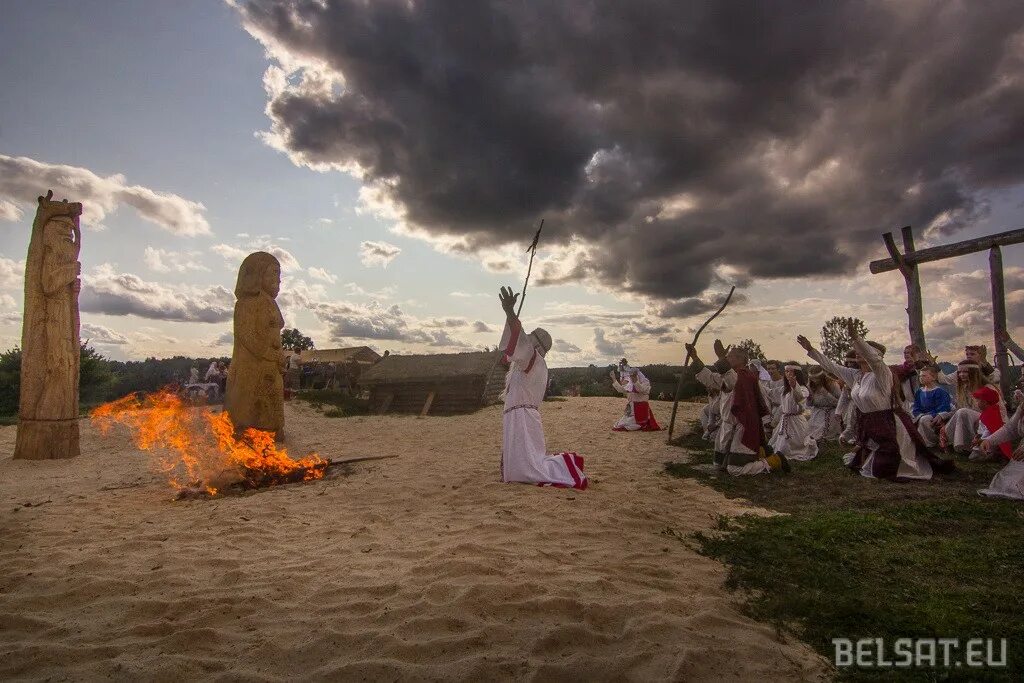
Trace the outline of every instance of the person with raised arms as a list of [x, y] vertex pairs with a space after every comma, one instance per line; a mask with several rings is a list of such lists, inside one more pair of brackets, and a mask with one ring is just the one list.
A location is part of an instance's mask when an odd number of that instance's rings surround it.
[[929, 451], [897, 396], [894, 373], [884, 362], [885, 346], [863, 339], [851, 319], [848, 323], [848, 330], [860, 369], [847, 368], [833, 361], [812, 346], [808, 339], [801, 334], [796, 340], [807, 354], [827, 372], [839, 377], [851, 387], [851, 399], [858, 413], [856, 450], [844, 456], [844, 464], [865, 477], [895, 480], [929, 480], [935, 472], [951, 471], [954, 467], [951, 461], [940, 460]]
[[719, 359], [713, 369], [705, 366], [698, 356], [693, 344], [685, 345], [698, 381], [706, 386], [718, 387], [721, 393], [720, 404], [722, 423], [715, 441], [714, 465], [720, 470], [736, 476], [767, 473], [779, 470], [789, 471], [789, 465], [784, 456], [772, 453], [765, 436], [763, 419], [770, 414], [770, 408], [757, 374], [749, 368], [749, 356], [743, 348], [735, 347], [726, 350], [721, 341], [716, 339], [714, 347]]
[[568, 488], [585, 489], [588, 484], [583, 458], [573, 452], [564, 452], [553, 455], [547, 455], [544, 433], [539, 410], [547, 388], [548, 372], [544, 356], [552, 347], [551, 335], [541, 327], [526, 335], [515, 309], [516, 300], [520, 297], [509, 288], [502, 287], [498, 298], [507, 317], [500, 345], [504, 362], [509, 366], [504, 390], [503, 437], [501, 464], [502, 481], [527, 483]]

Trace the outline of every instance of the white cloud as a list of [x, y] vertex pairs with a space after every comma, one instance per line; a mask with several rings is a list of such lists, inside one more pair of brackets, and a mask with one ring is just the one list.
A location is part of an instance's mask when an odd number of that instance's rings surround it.
[[299, 262], [288, 250], [263, 238], [258, 238], [257, 240], [249, 243], [247, 247], [243, 247], [221, 243], [209, 247], [213, 252], [225, 259], [230, 269], [237, 270], [244, 258], [255, 251], [266, 251], [277, 258], [283, 271], [294, 272], [301, 269]]
[[127, 337], [105, 326], [83, 322], [80, 327], [80, 335], [83, 341], [88, 341], [94, 345], [126, 345], [130, 342]]
[[382, 266], [386, 268], [401, 252], [401, 248], [396, 245], [381, 241], [377, 242], [371, 241], [363, 241], [360, 245], [360, 257], [362, 264], [366, 267]]
[[496, 330], [485, 322], [477, 320], [473, 324], [473, 331], [479, 333], [494, 333]]
[[0, 310], [6, 312], [10, 312], [18, 308], [18, 304], [14, 298], [14, 297], [8, 294], [0, 294]]
[[[95, 229], [102, 229], [102, 221], [122, 204], [133, 206], [142, 218], [175, 235], [186, 236], [208, 235], [212, 233], [205, 216], [205, 206], [172, 193], [159, 192], [142, 186], [126, 184], [125, 175], [119, 174], [102, 177], [85, 168], [37, 161], [31, 158], [0, 155], [0, 199], [35, 208], [40, 191], [52, 189], [56, 197], [83, 203], [83, 225]], [[4, 212], [5, 217], [10, 213], [9, 209]]]
[[166, 273], [171, 272], [204, 271], [210, 271], [207, 267], [199, 263], [195, 259], [200, 256], [200, 252], [179, 252], [146, 246], [144, 253], [143, 260], [150, 269], [156, 272]]
[[0, 289], [15, 289], [22, 288], [24, 283], [24, 275], [25, 261], [16, 261], [0, 256]]
[[[435, 325], [449, 321], [440, 320], [421, 321], [406, 315], [398, 305], [384, 306], [375, 301], [365, 305], [349, 303], [323, 302], [314, 305], [315, 314], [328, 325], [328, 334], [333, 342], [343, 343], [347, 340], [367, 340], [405, 342], [416, 348], [428, 347], [438, 350], [468, 350], [475, 347], [451, 336], [444, 328]], [[466, 324], [464, 320], [457, 321]]]
[[330, 273], [325, 268], [309, 267], [307, 270], [308, 274], [314, 279], [326, 282], [333, 284], [337, 282], [337, 276]]
[[204, 288], [192, 287], [174, 287], [159, 283], [145, 281], [136, 275], [128, 273], [117, 273], [111, 264], [102, 264], [83, 276], [83, 286], [80, 298], [80, 307], [83, 312], [100, 313], [110, 315], [132, 315], [144, 318], [188, 322], [221, 322], [231, 319], [235, 300], [233, 293], [222, 286]]
[[14, 221], [18, 221], [22, 219], [24, 212], [12, 202], [5, 200], [0, 200], [0, 220]]

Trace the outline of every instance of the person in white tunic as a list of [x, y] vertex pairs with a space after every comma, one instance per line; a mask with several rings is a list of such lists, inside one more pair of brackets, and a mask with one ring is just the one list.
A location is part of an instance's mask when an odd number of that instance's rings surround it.
[[836, 440], [839, 436], [841, 429], [841, 421], [836, 412], [841, 391], [835, 381], [831, 378], [820, 368], [814, 367], [809, 370], [808, 389], [810, 393], [807, 402], [810, 414], [808, 419], [809, 431], [809, 436], [817, 442], [824, 440]]
[[789, 465], [784, 456], [771, 453], [765, 437], [763, 418], [770, 414], [768, 400], [755, 372], [748, 368], [748, 353], [739, 346], [726, 350], [719, 340], [715, 340], [715, 350], [719, 360], [714, 369], [704, 366], [692, 344], [686, 344], [686, 349], [699, 382], [707, 386], [717, 386], [721, 392], [720, 405], [722, 423], [716, 439], [714, 460], [716, 468], [735, 476], [760, 474], [780, 470], [788, 471]]
[[757, 359], [752, 359], [751, 364], [753, 370], [758, 373], [759, 380], [764, 388], [766, 397], [768, 398], [771, 414], [765, 423], [770, 429], [774, 429], [778, 424], [781, 418], [781, 409], [782, 395], [785, 383], [782, 371], [776, 361], [768, 361], [765, 366]]
[[[837, 378], [842, 384], [835, 414], [841, 419], [842, 428], [840, 439], [840, 444], [852, 445], [856, 443], [857, 422], [857, 412], [851, 397], [852, 385], [847, 383], [841, 376]], [[847, 354], [844, 363], [844, 367], [859, 371], [859, 364], [856, 359], [856, 352], [851, 349]]]
[[[1011, 460], [1000, 470], [995, 475], [987, 488], [979, 490], [980, 494], [987, 496], [1024, 500], [1024, 442], [1012, 451]], [[981, 442], [980, 449], [987, 454], [994, 453], [1001, 444], [1014, 442], [1024, 438], [1024, 397], [1019, 391], [1014, 395], [1019, 408], [1005, 425]]]
[[547, 389], [548, 371], [544, 358], [552, 343], [550, 335], [540, 327], [529, 334], [524, 333], [521, 322], [515, 313], [515, 304], [519, 295], [502, 286], [499, 298], [506, 315], [506, 323], [500, 347], [509, 366], [504, 393], [503, 438], [501, 465], [502, 481], [585, 489], [588, 483], [584, 468], [583, 458], [570, 451], [548, 456], [539, 409]]
[[650, 407], [649, 398], [652, 384], [640, 370], [621, 363], [618, 379], [614, 371], [610, 373], [613, 388], [627, 398], [627, 404], [623, 415], [613, 426], [613, 431], [659, 431], [660, 427], [657, 422]]
[[[721, 425], [721, 393], [719, 387], [714, 385], [709, 379], [709, 383], [704, 385], [708, 391], [708, 398], [707, 403], [701, 412], [700, 423], [703, 429], [702, 438], [708, 441], [715, 442]], [[702, 377], [696, 378], [703, 384]]]
[[895, 379], [892, 370], [884, 363], [885, 346], [862, 339], [852, 321], [847, 327], [860, 369], [856, 370], [839, 365], [814, 348], [805, 336], [798, 336], [797, 341], [805, 350], [825, 371], [842, 378], [851, 388], [851, 399], [857, 411], [857, 447], [855, 451], [844, 456], [844, 464], [865, 477], [898, 480], [929, 480], [935, 471], [949, 471], [953, 469], [952, 461], [942, 461], [929, 452], [894, 391]]
[[804, 414], [805, 405], [809, 394], [802, 368], [795, 365], [786, 365], [784, 371], [784, 384], [780, 399], [780, 417], [769, 444], [775, 452], [791, 460], [806, 461], [814, 459], [818, 453], [817, 441], [810, 437], [808, 421]]

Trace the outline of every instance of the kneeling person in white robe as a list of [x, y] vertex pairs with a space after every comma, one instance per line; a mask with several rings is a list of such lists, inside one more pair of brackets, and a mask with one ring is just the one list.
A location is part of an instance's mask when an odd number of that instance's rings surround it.
[[617, 379], [614, 370], [610, 374], [613, 388], [620, 393], [625, 395], [628, 401], [623, 415], [613, 426], [613, 431], [659, 431], [660, 427], [656, 420], [650, 407], [649, 399], [651, 384], [644, 374], [637, 369], [624, 365], [620, 365], [620, 373]]
[[588, 481], [583, 469], [583, 458], [575, 453], [565, 452], [552, 455], [547, 454], [539, 407], [543, 401], [547, 385], [548, 372], [544, 358], [552, 343], [550, 335], [540, 327], [527, 336], [515, 312], [515, 303], [519, 296], [503, 286], [499, 297], [506, 316], [506, 323], [500, 347], [509, 366], [504, 393], [503, 440], [501, 465], [502, 481], [585, 489]]
[[786, 365], [784, 372], [784, 385], [780, 398], [780, 418], [771, 438], [770, 445], [775, 453], [782, 455], [791, 460], [804, 461], [814, 459], [818, 453], [817, 442], [810, 437], [808, 421], [804, 415], [805, 406], [809, 393], [801, 367], [794, 365]]

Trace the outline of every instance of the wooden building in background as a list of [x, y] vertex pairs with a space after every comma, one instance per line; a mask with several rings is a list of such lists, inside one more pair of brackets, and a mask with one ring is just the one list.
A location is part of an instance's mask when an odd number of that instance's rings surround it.
[[428, 414], [446, 414], [469, 413], [499, 402], [504, 383], [506, 369], [500, 362], [501, 352], [495, 351], [448, 354], [416, 355], [389, 355], [361, 374], [360, 386], [370, 393], [370, 412], [383, 413], [388, 412]]

